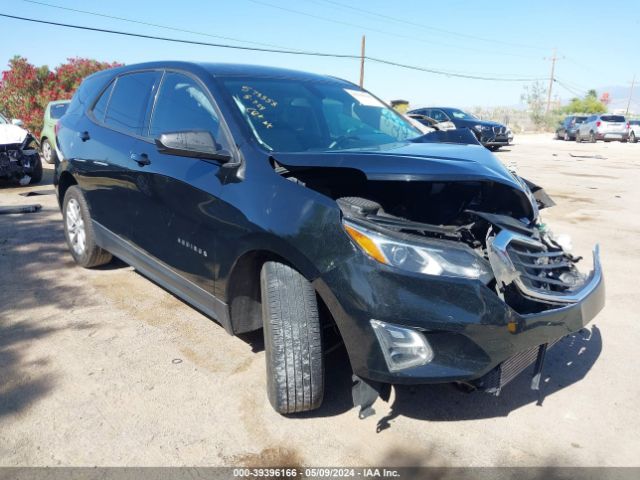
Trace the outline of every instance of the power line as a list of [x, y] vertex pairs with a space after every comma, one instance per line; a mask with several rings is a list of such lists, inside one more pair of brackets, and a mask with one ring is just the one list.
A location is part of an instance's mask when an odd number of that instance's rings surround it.
[[476, 40], [498, 44], [522, 48], [527, 48], [541, 50], [545, 48], [538, 45], [529, 45], [509, 42], [458, 32], [440, 28], [395, 17], [348, 5], [343, 4], [332, 0], [310, 0], [316, 3], [320, 1], [326, 3], [331, 4], [340, 8], [347, 9], [372, 16], [406, 25], [410, 25], [424, 29], [468, 39]]
[[244, 40], [231, 37], [216, 35], [192, 30], [153, 23], [101, 13], [78, 9], [48, 3], [34, 0], [23, 0], [24, 2], [58, 9], [100, 17], [112, 19], [148, 26], [180, 32], [193, 34], [226, 40], [268, 47], [287, 49], [286, 47], [274, 44]]
[[[15, 19], [35, 23], [51, 25], [61, 27], [118, 35], [186, 44], [251, 51], [309, 56], [354, 59], [361, 59], [361, 55], [329, 53], [325, 52], [267, 48], [254, 47], [197, 41], [129, 32], [77, 25], [23, 17], [0, 13], [0, 17]], [[450, 77], [479, 80], [511, 82], [527, 82], [538, 80], [538, 78], [511, 78], [489, 77], [463, 74], [405, 64], [379, 58], [365, 56], [364, 58], [372, 62]]]
[[[400, 38], [414, 42], [420, 42], [432, 45], [437, 45], [467, 51], [473, 51], [487, 54], [487, 51], [466, 46], [453, 45], [430, 39], [417, 38], [414, 36], [406, 35], [376, 28], [369, 27], [365, 25], [357, 24], [319, 15], [314, 14], [274, 4], [260, 0], [247, 0], [253, 3], [288, 12], [332, 23], [370, 31]], [[500, 56], [505, 56], [525, 58], [531, 59], [536, 57], [522, 55], [503, 52], [491, 52], [491, 57]]]

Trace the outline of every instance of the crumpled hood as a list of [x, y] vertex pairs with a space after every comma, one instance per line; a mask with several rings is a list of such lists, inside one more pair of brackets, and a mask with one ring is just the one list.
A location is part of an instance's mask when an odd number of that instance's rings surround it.
[[299, 169], [324, 167], [357, 169], [363, 172], [369, 180], [422, 181], [492, 181], [507, 185], [526, 194], [525, 187], [492, 153], [482, 146], [476, 145], [437, 143], [414, 143], [408, 142], [381, 146], [374, 149], [358, 149], [329, 152], [273, 153], [272, 157], [281, 165], [291, 171]]
[[8, 124], [2, 124], [0, 127], [0, 145], [21, 144], [25, 139], [28, 131], [16, 125]]

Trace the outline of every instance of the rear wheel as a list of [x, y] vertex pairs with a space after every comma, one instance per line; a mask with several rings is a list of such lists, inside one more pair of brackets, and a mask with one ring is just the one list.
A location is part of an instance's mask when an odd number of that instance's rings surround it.
[[47, 164], [54, 164], [56, 160], [57, 156], [55, 150], [48, 139], [44, 139], [41, 146], [42, 156]]
[[629, 136], [629, 142], [634, 143], [636, 143], [638, 141], [636, 136], [634, 132], [631, 132]]
[[597, 141], [596, 137], [594, 132], [591, 132], [589, 138], [590, 142], [592, 143], [596, 143]]
[[267, 390], [270, 403], [277, 412], [284, 414], [302, 412], [318, 408], [322, 402], [324, 391], [324, 370], [319, 313], [315, 292], [311, 284], [299, 272], [284, 264], [276, 262], [266, 262], [261, 269], [261, 292], [267, 375]]
[[72, 186], [67, 189], [64, 197], [63, 206], [63, 215], [65, 236], [70, 252], [76, 263], [86, 268], [96, 267], [107, 263], [112, 260], [112, 255], [108, 252], [97, 245], [95, 241], [95, 236], [88, 207], [81, 190], [78, 186]]

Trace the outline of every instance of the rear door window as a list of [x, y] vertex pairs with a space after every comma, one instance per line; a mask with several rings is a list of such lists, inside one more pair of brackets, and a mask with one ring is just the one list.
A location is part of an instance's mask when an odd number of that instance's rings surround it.
[[159, 76], [158, 72], [150, 71], [122, 75], [117, 79], [107, 107], [104, 123], [114, 128], [131, 134], [142, 135], [147, 111], [154, 86]]

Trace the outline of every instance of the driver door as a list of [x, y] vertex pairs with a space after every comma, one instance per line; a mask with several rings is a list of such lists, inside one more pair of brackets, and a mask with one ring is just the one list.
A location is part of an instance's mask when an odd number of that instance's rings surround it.
[[136, 207], [136, 218], [133, 228], [134, 242], [150, 257], [160, 262], [184, 279], [210, 293], [214, 291], [215, 256], [217, 242], [219, 197], [221, 185], [218, 175], [221, 164], [213, 160], [180, 156], [159, 152], [153, 140], [163, 133], [199, 130], [209, 131], [222, 148], [229, 150], [227, 139], [221, 132], [218, 113], [205, 86], [191, 76], [179, 72], [167, 71], [163, 76], [145, 139], [138, 139], [132, 151], [132, 156], [135, 160], [135, 187], [132, 193]]

